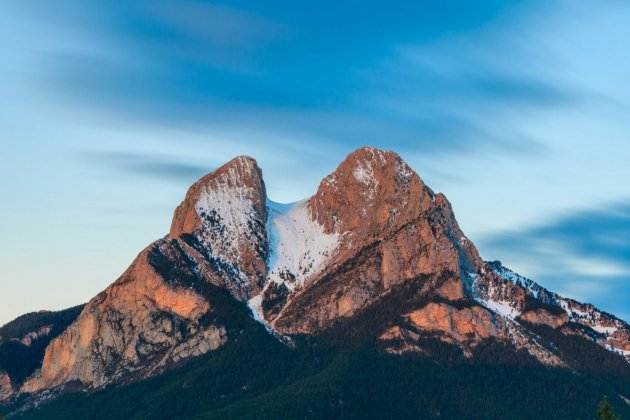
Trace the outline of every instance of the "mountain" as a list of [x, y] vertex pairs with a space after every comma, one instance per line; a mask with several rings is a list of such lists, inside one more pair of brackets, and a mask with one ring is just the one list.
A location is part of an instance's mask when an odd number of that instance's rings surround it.
[[[62, 322], [36, 321], [17, 329], [4, 326], [0, 331], [15, 330], [6, 339], [23, 344], [10, 352], [12, 360], [29, 360], [27, 369], [17, 372], [0, 352], [0, 399], [13, 415], [51, 418], [74, 410], [76, 416], [97, 418], [116, 401], [127, 401], [112, 412], [120, 417], [334, 417], [374, 415], [387, 407], [386, 416], [460, 418], [505, 418], [506, 409], [519, 418], [546, 416], [565, 407], [566, 418], [581, 418], [602, 395], [609, 395], [616, 408], [630, 414], [630, 325], [588, 304], [564, 298], [494, 262], [485, 262], [457, 224], [450, 204], [443, 194], [433, 192], [397, 154], [365, 146], [349, 155], [334, 172], [323, 179], [312, 198], [292, 204], [274, 203], [267, 196], [261, 171], [252, 157], [237, 157], [193, 184], [175, 211], [169, 234], [146, 247], [118, 279], [84, 306], [71, 310]], [[34, 356], [26, 349], [33, 340], [42, 343]]]
[[13, 396], [16, 387], [20, 385], [41, 366], [45, 350], [49, 343], [66, 329], [76, 318], [82, 310], [83, 304], [61, 311], [42, 311], [25, 314], [6, 324], [0, 328], [0, 402]]

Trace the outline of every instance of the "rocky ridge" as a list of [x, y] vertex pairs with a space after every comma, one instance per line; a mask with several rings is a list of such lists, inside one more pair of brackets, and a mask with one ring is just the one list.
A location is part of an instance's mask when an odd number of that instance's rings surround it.
[[260, 170], [253, 159], [239, 156], [197, 182], [189, 190], [184, 201], [176, 209], [169, 235], [144, 249], [120, 278], [88, 303], [75, 322], [47, 347], [41, 369], [22, 386], [21, 392], [34, 393], [70, 384], [96, 389], [111, 382], [143, 378], [157, 373], [186, 359], [217, 349], [228, 340], [225, 326], [214, 321], [213, 297], [206, 292], [204, 286], [209, 284], [228, 291], [236, 300], [243, 300], [257, 289], [266, 272], [265, 193]]
[[488, 267], [500, 277], [491, 282], [483, 281], [476, 283], [476, 298], [506, 317], [523, 321], [533, 324], [546, 325], [552, 328], [559, 329], [566, 334], [579, 334], [588, 339], [596, 342], [603, 347], [618, 354], [623, 356], [630, 362], [630, 330], [628, 324], [612, 315], [599, 310], [591, 304], [583, 303], [563, 297], [544, 288], [533, 281], [520, 275], [505, 267], [498, 261], [488, 262]]
[[589, 305], [558, 296], [495, 262], [485, 262], [458, 226], [450, 204], [443, 194], [433, 192], [397, 154], [365, 146], [349, 155], [320, 185], [316, 193], [307, 200], [289, 205], [276, 204], [267, 198], [261, 171], [251, 157], [238, 157], [194, 183], [175, 212], [169, 234], [144, 249], [120, 278], [85, 306], [76, 320], [47, 346], [40, 368], [16, 390], [9, 376], [0, 372], [0, 399], [62, 388], [95, 389], [114, 382], [122, 382], [150, 377], [193, 357], [216, 350], [232, 338], [224, 320], [218, 315], [222, 309], [216, 294], [226, 290], [234, 301], [250, 307], [253, 317], [274, 334], [289, 342], [299, 336], [316, 336], [358, 318], [391, 301], [385, 317], [372, 325], [375, 340], [390, 354], [414, 353], [431, 354], [427, 343], [433, 339], [457, 347], [465, 357], [472, 357], [478, 346], [491, 340], [524, 352], [541, 364], [572, 367], [571, 362], [534, 327], [545, 326], [563, 335], [576, 336], [630, 359], [630, 329], [626, 323]]

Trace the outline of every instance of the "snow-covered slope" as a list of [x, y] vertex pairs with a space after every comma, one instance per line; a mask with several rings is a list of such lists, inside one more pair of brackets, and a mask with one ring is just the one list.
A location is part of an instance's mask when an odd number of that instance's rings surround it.
[[311, 217], [307, 200], [289, 204], [282, 204], [267, 200], [268, 215], [267, 228], [269, 244], [268, 281], [285, 284], [289, 290], [293, 290], [297, 287], [302, 286], [307, 278], [311, 275], [317, 274], [334, 251], [338, 244], [339, 235], [326, 233], [321, 225]]
[[255, 318], [265, 325], [267, 329], [271, 329], [269, 322], [265, 318], [263, 302], [266, 295], [269, 299], [270, 293], [280, 291], [285, 301], [289, 300], [291, 294], [302, 289], [309, 277], [316, 275], [325, 267], [327, 261], [333, 254], [339, 243], [339, 235], [335, 233], [326, 233], [323, 227], [312, 217], [307, 200], [285, 204], [267, 200], [267, 220], [266, 227], [268, 243], [267, 277], [262, 291], [248, 300], [248, 304]]
[[584, 336], [591, 339], [609, 350], [625, 356], [630, 360], [630, 326], [625, 322], [608, 313], [601, 311], [594, 306], [563, 297], [546, 289], [530, 279], [520, 275], [504, 266], [498, 261], [488, 262], [488, 267], [499, 276], [497, 280], [485, 281], [482, 286], [475, 282], [475, 298], [485, 306], [504, 316], [513, 320], [529, 311], [533, 311], [532, 307], [540, 307], [540, 303], [552, 309], [556, 307], [556, 320], [566, 316], [565, 328], [570, 328], [572, 324], [588, 327]]

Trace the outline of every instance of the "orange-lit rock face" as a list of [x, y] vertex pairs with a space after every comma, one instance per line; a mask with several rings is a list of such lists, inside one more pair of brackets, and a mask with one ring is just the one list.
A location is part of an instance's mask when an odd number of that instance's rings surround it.
[[266, 221], [266, 193], [261, 171], [252, 158], [242, 156], [234, 159], [196, 182], [188, 191], [184, 200], [175, 211], [169, 235], [172, 238], [179, 238], [186, 234], [195, 236], [208, 252], [222, 264], [229, 266], [237, 275], [228, 289], [238, 300], [246, 300], [260, 291], [266, 276], [267, 241], [265, 225]]
[[[565, 300], [529, 282], [504, 277], [506, 272], [481, 260], [474, 245], [462, 234], [446, 196], [433, 193], [397, 154], [364, 147], [348, 156], [320, 185], [315, 195], [283, 216], [287, 218], [278, 227], [289, 233], [285, 246], [300, 250], [294, 255], [287, 251], [290, 269], [273, 273], [270, 260], [265, 185], [254, 159], [239, 156], [194, 184], [175, 212], [169, 236], [159, 240], [142, 252], [121, 278], [87, 304], [78, 319], [46, 348], [42, 369], [22, 386], [22, 391], [35, 392], [73, 382], [92, 388], [115, 382], [147, 377], [183, 360], [217, 349], [227, 341], [227, 329], [215, 319], [222, 319], [216, 293], [226, 290], [237, 300], [248, 302], [277, 334], [317, 334], [333, 325], [341, 325], [352, 317], [385, 308], [387, 320], [376, 313], [375, 337], [379, 337], [391, 353], [422, 352], [426, 334], [456, 345], [469, 357], [482, 340], [496, 339], [526, 350], [544, 364], [560, 365], [564, 363], [518, 320], [558, 327], [564, 332], [577, 322], [600, 332], [596, 342], [621, 352], [630, 350], [630, 329], [622, 322], [577, 302]], [[554, 315], [544, 310], [525, 310], [533, 297], [548, 305], [561, 305], [569, 316]], [[0, 396], [12, 392], [10, 381], [0, 373]]]
[[459, 341], [484, 339], [490, 337], [499, 336], [504, 334], [504, 323], [495, 319], [495, 317], [486, 309], [478, 306], [474, 306], [469, 308], [457, 309], [449, 305], [441, 303], [429, 303], [429, 304], [408, 314], [407, 317], [412, 324], [421, 329], [428, 331], [438, 331], [446, 334]]
[[382, 241], [382, 268], [385, 281], [425, 273], [435, 272], [436, 265], [457, 273], [460, 268], [459, 263], [464, 262], [472, 270], [481, 262], [475, 248], [464, 236], [454, 218], [450, 204], [442, 194], [436, 194], [422, 182], [420, 178], [396, 153], [365, 147], [349, 155], [336, 170], [322, 181], [315, 195], [308, 200], [314, 217], [328, 231], [342, 235], [338, 258], [345, 259], [362, 247], [376, 241]]
[[545, 325], [549, 326], [553, 328], [558, 328], [562, 326], [567, 323], [568, 317], [566, 313], [557, 314], [553, 314], [546, 310], [541, 308], [535, 310], [531, 310], [523, 313], [520, 316], [521, 319], [532, 324], [539, 325]]
[[36, 340], [49, 335], [52, 329], [52, 326], [46, 325], [34, 331], [32, 331], [24, 335], [20, 340], [21, 343], [28, 347], [29, 347], [34, 343], [32, 342]]
[[175, 285], [168, 285], [149, 263], [150, 247], [140, 254], [128, 270], [113, 284], [89, 303], [75, 322], [63, 333], [51, 342], [46, 350], [41, 371], [23, 385], [22, 392], [33, 392], [58, 386], [71, 381], [79, 381], [90, 387], [98, 387], [130, 374], [144, 375], [149, 372], [158, 371], [171, 363], [218, 348], [226, 339], [225, 329], [219, 325], [205, 325], [199, 322], [202, 316], [212, 310], [207, 300], [190, 289]]
[[450, 299], [462, 299], [464, 292], [463, 273], [480, 271], [483, 264], [471, 242], [466, 239], [455, 220], [449, 203], [443, 195], [433, 193], [397, 154], [370, 148], [362, 148], [352, 154], [331, 174], [323, 180], [316, 194], [308, 200], [313, 216], [328, 232], [339, 235], [339, 245], [323, 271], [309, 280], [303, 289], [288, 298], [285, 308], [273, 319], [267, 319], [282, 333], [305, 333], [320, 330], [339, 317], [350, 317], [394, 288], [415, 278], [449, 272], [454, 274], [439, 293]]
[[[608, 343], [615, 348], [628, 352], [630, 352], [630, 331], [626, 330], [619, 329], [613, 333], [607, 340]], [[630, 359], [630, 354], [626, 356]]]
[[432, 199], [430, 191], [402, 159], [394, 153], [371, 148], [362, 148], [348, 156], [333, 173], [327, 176], [321, 183], [317, 192], [310, 200], [311, 207], [315, 217], [325, 228], [327, 232], [352, 232], [355, 237], [360, 238], [366, 235], [378, 235], [382, 232], [400, 226], [416, 217], [419, 210], [428, 208]]
[[526, 350], [529, 354], [545, 365], [563, 366], [564, 362], [556, 355], [538, 343], [537, 338], [521, 326], [494, 314], [486, 308], [476, 305], [458, 308], [452, 305], [441, 302], [432, 302], [401, 316], [405, 322], [390, 327], [381, 333], [378, 339], [386, 345], [386, 351], [396, 354], [408, 352], [427, 353], [423, 345], [427, 336], [458, 346], [466, 357], [471, 357], [476, 346], [485, 340], [491, 339], [505, 343], [509, 343], [517, 348]]
[[9, 375], [4, 372], [0, 371], [0, 402], [7, 400], [13, 396], [14, 392]]
[[454, 301], [462, 299], [465, 297], [464, 285], [462, 283], [458, 278], [452, 277], [441, 285], [440, 287], [436, 289], [436, 295], [440, 296], [448, 300]]
[[189, 289], [169, 287], [148, 262], [147, 251], [143, 251], [124, 276], [124, 280], [116, 282], [106, 291], [106, 296], [99, 304], [119, 308], [136, 308], [140, 306], [153, 306], [157, 309], [170, 312], [182, 318], [190, 320], [195, 319], [209, 310], [209, 304], [205, 299]]

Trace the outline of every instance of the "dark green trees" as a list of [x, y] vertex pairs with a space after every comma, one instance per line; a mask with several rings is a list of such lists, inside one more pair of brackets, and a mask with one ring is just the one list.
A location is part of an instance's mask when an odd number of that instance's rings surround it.
[[620, 418], [615, 414], [611, 405], [605, 396], [600, 402], [598, 406], [597, 413], [597, 418], [600, 420], [620, 420]]

